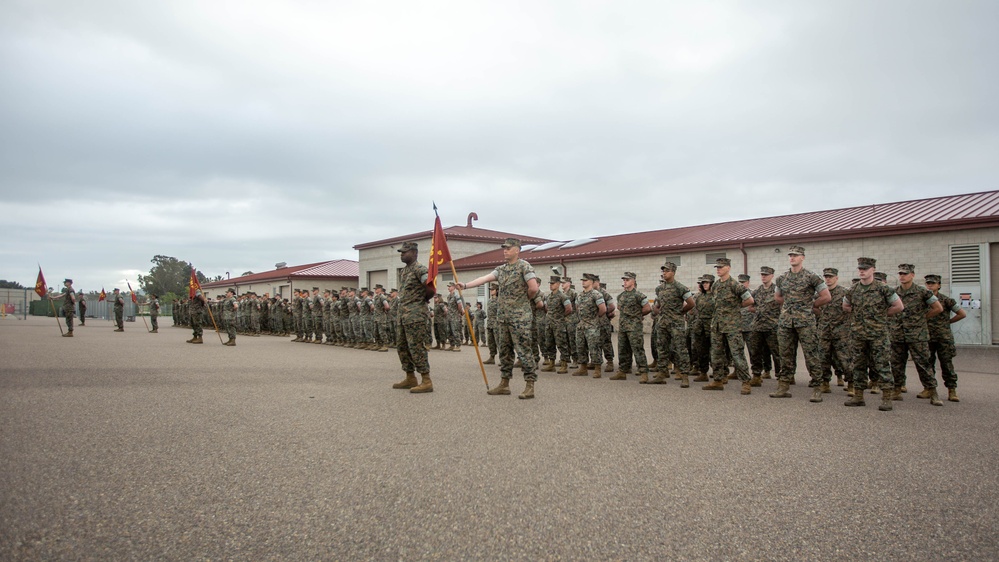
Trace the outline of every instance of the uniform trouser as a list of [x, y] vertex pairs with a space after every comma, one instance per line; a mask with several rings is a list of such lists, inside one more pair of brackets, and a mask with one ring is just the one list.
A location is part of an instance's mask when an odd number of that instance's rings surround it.
[[158, 330], [158, 315], [152, 315], [151, 314], [150, 319], [151, 326], [153, 330]]
[[427, 352], [425, 344], [428, 335], [427, 323], [422, 320], [410, 323], [398, 323], [396, 336], [397, 350], [403, 372], [409, 373], [418, 372], [422, 374], [429, 374], [430, 370]]
[[364, 341], [370, 344], [375, 342], [375, 330], [373, 317], [369, 316], [362, 316], [361, 320], [362, 322], [362, 328], [364, 332]]
[[[691, 336], [692, 368], [697, 370], [700, 373], [707, 374], [709, 368], [711, 353], [711, 341], [712, 339], [708, 324], [702, 322], [694, 322], [690, 331]], [[662, 358], [663, 362], [669, 358]]]
[[259, 334], [261, 331], [261, 319], [259, 314], [255, 314], [250, 317], [251, 325], [251, 329], [254, 334]]
[[577, 337], [578, 320], [567, 319], [565, 323], [566, 340], [570, 350], [570, 356], [571, 360], [579, 363], [583, 362], [578, 346]]
[[486, 328], [487, 342], [490, 356], [494, 356], [497, 355], [498, 349], [498, 339], [497, 330], [493, 327]]
[[64, 311], [65, 317], [65, 322], [68, 332], [73, 332], [74, 328], [73, 323], [75, 312], [71, 310], [67, 311]]
[[[658, 362], [659, 352], [658, 348], [659, 342], [658, 343], [659, 336], [658, 332], [659, 318], [657, 317], [653, 322], [650, 335], [650, 343], [651, 355], [654, 361]], [[619, 354], [620, 356], [620, 349]]]
[[772, 358], [772, 365], [776, 366], [775, 372], [779, 375], [780, 369], [779, 345], [777, 332], [773, 330], [766, 331], [754, 331], [750, 333], [749, 347], [750, 351], [751, 371], [753, 376], [761, 376], [764, 371], [771, 371], [769, 366], [771, 363], [767, 360]]
[[[316, 339], [322, 341], [324, 334], [328, 334], [328, 326], [324, 319], [323, 315], [320, 313], [313, 316], [314, 331]], [[259, 332], [259, 327], [254, 327], [255, 332]]]
[[601, 345], [604, 357], [608, 363], [613, 363], [615, 355], [612, 339], [612, 335], [613, 329], [610, 320], [600, 320], [598, 324], [600, 329]]
[[571, 357], [571, 349], [568, 342], [564, 322], [549, 318], [548, 322], [545, 325], [545, 350], [544, 354], [546, 358], [554, 360], [557, 354], [565, 361], [569, 361]]
[[891, 342], [891, 367], [895, 387], [901, 387], [906, 385], [906, 375], [905, 370], [908, 357], [911, 355], [917, 371], [920, 381], [926, 389], [935, 389], [937, 385], [934, 366], [931, 360], [928, 341], [918, 342]]
[[819, 338], [819, 346], [822, 365], [822, 381], [826, 383], [831, 381], [834, 367], [838, 376], [843, 376], [848, 382], [852, 382], [853, 378], [852, 364], [850, 352], [850, 339], [848, 335]]
[[80, 319], [80, 324], [81, 326], [85, 325], [86, 313], [86, 308], [81, 308], [80, 311], [79, 315]]
[[644, 335], [642, 327], [639, 327], [626, 329], [621, 327], [618, 332], [618, 353], [619, 369], [622, 371], [627, 371], [631, 369], [633, 356], [638, 369], [638, 374], [647, 374], [649, 369], [644, 347]]
[[713, 378], [717, 381], [723, 380], [727, 375], [728, 352], [731, 356], [731, 360], [735, 367], [735, 373], [742, 382], [750, 380], [749, 368], [744, 351], [745, 346], [741, 332], [724, 333], [716, 330], [712, 330], [710, 352]]
[[352, 334], [352, 338], [353, 343], [363, 343], [363, 330], [360, 325], [360, 319], [358, 315], [349, 316], [350, 329]]
[[483, 342], [484, 326], [482, 322], [474, 322], [474, 335], [475, 343], [479, 344]]
[[448, 337], [449, 333], [449, 329], [448, 325], [444, 322], [436, 322], [433, 324], [434, 330], [434, 337], [437, 345], [442, 346], [447, 342]]
[[535, 317], [532, 322], [531, 331], [531, 342], [530, 349], [534, 357], [536, 362], [540, 361], [541, 355], [542, 340], [541, 339], [541, 329], [539, 320]]
[[226, 330], [227, 335], [230, 340], [236, 340], [236, 325], [235, 318], [224, 317], [223, 320], [224, 329]]
[[301, 320], [301, 314], [296, 312], [293, 316], [293, 323], [294, 331], [299, 338], [304, 338], [304, 332]]
[[687, 374], [691, 372], [691, 365], [686, 346], [686, 332], [682, 322], [672, 322], [661, 320], [657, 326], [657, 342], [658, 346], [657, 355], [657, 371], [664, 374], [668, 374], [668, 364], [672, 361], [679, 372]]
[[463, 326], [464, 320], [462, 316], [449, 315], [448, 320], [448, 340], [450, 344], [459, 348], [463, 341]]
[[375, 321], [376, 337], [376, 343], [381, 347], [386, 347], [391, 343], [393, 339], [389, 331], [390, 324], [387, 320]]
[[869, 372], [871, 375], [871, 386], [878, 383], [882, 389], [887, 390], [894, 387], [890, 361], [890, 344], [887, 334], [872, 340], [851, 339], [851, 354], [853, 361], [853, 379], [854, 387], [862, 390], [868, 388]]
[[531, 320], [525, 322], [500, 322], [497, 326], [498, 345], [499, 349], [501, 373], [502, 378], [508, 380], [512, 378], [515, 357], [519, 357], [522, 362], [522, 367], [525, 381], [537, 381], [536, 362], [533, 355], [530, 351], [530, 334]]
[[806, 326], [794, 327], [780, 326], [778, 330], [778, 340], [780, 352], [780, 372], [779, 379], [788, 383], [793, 380], [797, 364], [797, 348], [800, 343], [805, 359], [807, 369], [810, 376], [809, 387], [820, 386], [822, 373], [817, 330], [815, 326]]
[[956, 354], [956, 347], [952, 338], [948, 340], [944, 339], [938, 340], [931, 339], [929, 343], [930, 357], [930, 363], [935, 366], [937, 358], [939, 358], [940, 370], [944, 382], [944, 386], [949, 389], [956, 389], [958, 377], [953, 364], [953, 359]]
[[602, 335], [599, 325], [588, 326], [581, 322], [577, 325], [577, 346], [581, 351], [581, 359], [588, 359], [588, 363], [599, 367], [602, 363], [601, 353], [602, 349]]
[[199, 313], [195, 314], [191, 314], [190, 321], [194, 337], [202, 337], [203, 333], [202, 326], [202, 315]]
[[115, 323], [119, 329], [123, 329], [123, 310], [114, 309]]

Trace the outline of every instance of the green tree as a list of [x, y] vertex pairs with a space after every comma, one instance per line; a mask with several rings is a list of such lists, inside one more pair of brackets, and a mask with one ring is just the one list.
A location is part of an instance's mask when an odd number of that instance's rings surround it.
[[27, 288], [15, 281], [0, 280], [0, 289], [23, 289]]
[[[191, 265], [174, 257], [159, 255], [155, 255], [150, 261], [155, 265], [150, 270], [148, 275], [139, 275], [138, 280], [145, 294], [154, 293], [161, 296], [170, 293], [187, 295], [188, 291], [188, 285], [191, 273]], [[200, 283], [205, 283], [208, 279], [199, 271], [197, 276]]]

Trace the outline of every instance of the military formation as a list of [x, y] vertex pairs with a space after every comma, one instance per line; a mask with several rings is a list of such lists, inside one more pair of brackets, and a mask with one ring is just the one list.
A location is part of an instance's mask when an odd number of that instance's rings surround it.
[[[520, 241], [511, 237], [502, 244], [504, 263], [488, 274], [467, 283], [449, 282], [447, 296], [435, 293], [426, 268], [418, 262], [418, 243], [405, 242], [399, 251], [405, 267], [400, 270], [400, 289], [341, 287], [340, 291], [295, 289], [290, 298], [248, 292], [238, 295], [231, 289], [212, 300], [199, 291], [173, 305], [173, 325], [192, 328], [191, 344], [203, 344], [203, 326], [216, 326], [229, 335], [225, 346], [235, 346], [237, 336], [294, 336], [291, 341], [385, 352], [396, 348], [406, 377], [392, 387], [418, 393], [432, 392], [428, 350], [458, 351], [470, 342], [489, 347], [487, 365], [500, 365], [501, 381], [489, 395], [509, 395], [514, 369], [522, 370], [526, 386], [519, 398], [533, 399], [539, 371], [597, 378], [612, 371], [611, 380], [625, 381], [634, 373], [640, 384], [662, 385], [674, 377], [684, 389], [693, 382], [706, 382], [702, 390], [724, 391], [729, 381], [738, 380], [740, 394], [747, 395], [765, 379], [776, 378], [777, 388], [769, 397], [788, 398], [796, 382], [798, 349], [804, 357], [812, 403], [831, 392], [832, 378], [849, 393], [845, 406], [865, 406], [864, 393], [881, 394], [880, 410], [890, 411], [907, 391], [906, 363], [913, 361], [923, 390], [916, 396], [936, 406], [944, 405], [935, 378], [938, 363], [949, 402], [959, 402], [953, 359], [957, 351], [950, 325], [966, 316], [955, 300], [940, 291], [941, 275], [924, 275], [925, 286], [915, 282], [916, 268], [911, 264], [898, 265], [898, 285], [892, 288], [872, 257], [858, 257], [857, 275], [848, 286], [840, 282], [837, 268], [824, 268], [821, 275], [804, 268], [805, 248], [795, 245], [788, 250], [789, 269], [776, 276], [773, 267], [760, 267], [761, 284], [752, 289], [749, 275], [732, 276], [730, 259], [717, 259], [714, 274], [702, 275], [693, 290], [676, 280], [677, 264], [668, 261], [660, 267], [661, 279], [651, 298], [639, 289], [636, 273], [625, 271], [621, 277], [622, 291], [614, 298], [596, 274], [582, 273], [578, 292], [570, 276], [552, 275], [544, 293], [532, 266], [519, 257]], [[49, 297], [62, 300], [68, 337], [74, 337], [74, 306], [80, 299], [67, 278], [62, 292]], [[488, 302], [469, 311], [460, 291], [488, 284]], [[123, 331], [124, 297], [114, 288], [115, 331]], [[151, 293], [149, 307], [153, 333], [158, 333], [159, 300]], [[645, 351], [645, 316], [651, 316], [651, 362]], [[618, 316], [616, 371], [611, 319]]]

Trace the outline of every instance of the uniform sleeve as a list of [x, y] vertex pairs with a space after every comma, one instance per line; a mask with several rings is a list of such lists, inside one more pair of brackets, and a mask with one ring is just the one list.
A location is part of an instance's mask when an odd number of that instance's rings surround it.
[[924, 293], [924, 301], [927, 306], [931, 305], [939, 300], [937, 296], [934, 295], [931, 291], [927, 289], [923, 289]]
[[814, 289], [815, 294], [821, 293], [824, 290], [829, 289], [824, 280], [824, 279], [816, 274], [812, 274], [812, 278], [810, 282]]
[[524, 261], [523, 278], [526, 283], [531, 279], [536, 279], [536, 275], [533, 267], [528, 262]]
[[602, 304], [607, 304], [602, 296], [602, 295], [597, 294], [597, 295], [594, 300], [594, 305], [598, 306]]

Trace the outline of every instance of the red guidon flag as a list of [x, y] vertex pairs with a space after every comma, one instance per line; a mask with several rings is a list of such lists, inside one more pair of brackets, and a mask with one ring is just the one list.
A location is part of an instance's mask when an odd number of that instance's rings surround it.
[[47, 291], [47, 287], [45, 279], [42, 272], [40, 266], [38, 274], [36, 281], [35, 292], [42, 298], [46, 297]]
[[195, 298], [196, 291], [200, 291], [201, 289], [200, 283], [199, 283], [197, 278], [196, 271], [192, 265], [191, 272], [191, 277], [189, 283], [189, 298]]
[[104, 288], [102, 286], [102, 289], [99, 295], [98, 302], [105, 301], [107, 298], [107, 294]]
[[137, 297], [134, 291], [131, 287], [129, 282], [127, 282], [127, 285], [130, 291], [131, 295], [131, 299], [133, 303], [137, 304]]
[[446, 237], [443, 230], [439, 216], [436, 216], [430, 252], [430, 258], [428, 268], [428, 284], [436, 290], [436, 280], [440, 266], [450, 263], [452, 260], [448, 249]]

